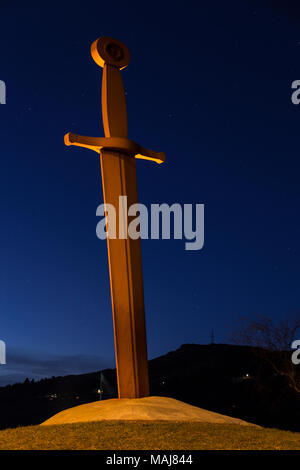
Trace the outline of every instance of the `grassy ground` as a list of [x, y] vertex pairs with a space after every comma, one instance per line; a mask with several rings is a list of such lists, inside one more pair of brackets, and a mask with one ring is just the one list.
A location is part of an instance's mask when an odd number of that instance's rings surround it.
[[216, 449], [255, 450], [272, 449], [279, 450], [296, 449], [300, 450], [300, 433], [236, 425], [199, 423], [157, 422], [110, 422], [106, 421], [48, 426], [32, 426], [0, 431], [0, 450], [7, 449], [19, 450], [23, 449], [30, 450], [78, 449], [89, 450], [99, 449], [108, 450], [132, 450], [155, 449], [160, 450], [185, 449], [189, 450], [200, 449]]

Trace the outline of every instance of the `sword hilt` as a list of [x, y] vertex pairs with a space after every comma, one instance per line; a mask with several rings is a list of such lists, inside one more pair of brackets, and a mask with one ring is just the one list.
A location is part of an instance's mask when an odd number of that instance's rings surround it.
[[129, 64], [130, 56], [128, 48], [120, 41], [107, 37], [102, 37], [93, 42], [91, 49], [91, 54], [95, 62], [103, 68], [102, 87], [102, 114], [104, 133], [106, 137], [127, 137], [128, 133], [126, 99], [120, 70], [124, 68]]
[[87, 148], [99, 153], [102, 149], [122, 152], [139, 159], [151, 160], [160, 164], [165, 161], [165, 154], [162, 152], [157, 152], [142, 147], [136, 143], [126, 138], [118, 137], [109, 137], [111, 138], [103, 137], [91, 137], [83, 136], [71, 133], [67, 133], [64, 138], [65, 145], [69, 146], [73, 145]]
[[87, 137], [71, 133], [65, 134], [65, 143], [67, 146], [72, 145], [88, 148], [100, 153], [101, 148], [114, 151], [119, 151], [137, 158], [151, 160], [162, 164], [166, 158], [164, 152], [157, 152], [144, 148], [132, 141], [128, 139], [126, 100], [122, 79], [120, 71], [129, 64], [130, 56], [128, 48], [120, 41], [107, 37], [100, 37], [91, 45], [91, 53], [94, 60], [97, 64], [103, 68], [102, 91], [102, 110], [103, 124], [105, 137]]

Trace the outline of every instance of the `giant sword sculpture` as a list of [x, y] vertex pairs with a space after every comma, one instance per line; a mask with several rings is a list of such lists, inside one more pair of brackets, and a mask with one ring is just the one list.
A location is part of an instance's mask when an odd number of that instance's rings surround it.
[[[65, 137], [65, 144], [85, 147], [100, 153], [104, 202], [122, 210], [119, 206], [119, 196], [127, 196], [127, 206], [137, 203], [136, 157], [161, 163], [165, 161], [165, 153], [148, 150], [128, 139], [126, 101], [120, 70], [128, 65], [130, 56], [127, 47], [120, 41], [106, 37], [101, 37], [92, 44], [91, 53], [95, 62], [103, 68], [102, 89], [102, 114], [105, 137], [87, 137], [68, 133]], [[139, 398], [149, 395], [149, 384], [146, 335], [142, 270], [141, 248], [140, 239], [132, 239], [128, 237], [110, 238], [108, 230], [108, 252], [114, 331], [118, 387], [119, 398]], [[120, 221], [127, 220], [126, 214], [117, 214], [117, 235]]]

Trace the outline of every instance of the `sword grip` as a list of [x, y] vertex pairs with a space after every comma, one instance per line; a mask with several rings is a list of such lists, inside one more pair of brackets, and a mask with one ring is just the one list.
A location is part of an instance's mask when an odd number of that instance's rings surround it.
[[105, 64], [103, 69], [102, 86], [102, 114], [104, 131], [105, 137], [128, 137], [128, 131], [126, 101], [122, 78], [119, 69], [113, 65]]

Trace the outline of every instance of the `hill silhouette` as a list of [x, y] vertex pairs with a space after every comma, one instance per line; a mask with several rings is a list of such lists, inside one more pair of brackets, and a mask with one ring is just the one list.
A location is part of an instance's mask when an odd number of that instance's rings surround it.
[[[288, 387], [284, 377], [276, 375], [267, 361], [263, 361], [259, 354], [258, 348], [221, 344], [202, 345], [192, 344], [185, 344], [176, 350], [149, 361], [150, 387], [151, 395], [171, 397], [199, 407], [258, 424], [285, 429], [300, 430], [300, 396]], [[5, 386], [0, 388], [0, 429], [22, 425], [38, 424], [57, 413], [67, 408], [99, 399], [98, 391], [101, 386], [103, 399], [117, 397], [116, 376], [116, 369], [107, 369], [93, 373], [43, 379], [37, 382], [26, 379], [24, 383]]]

